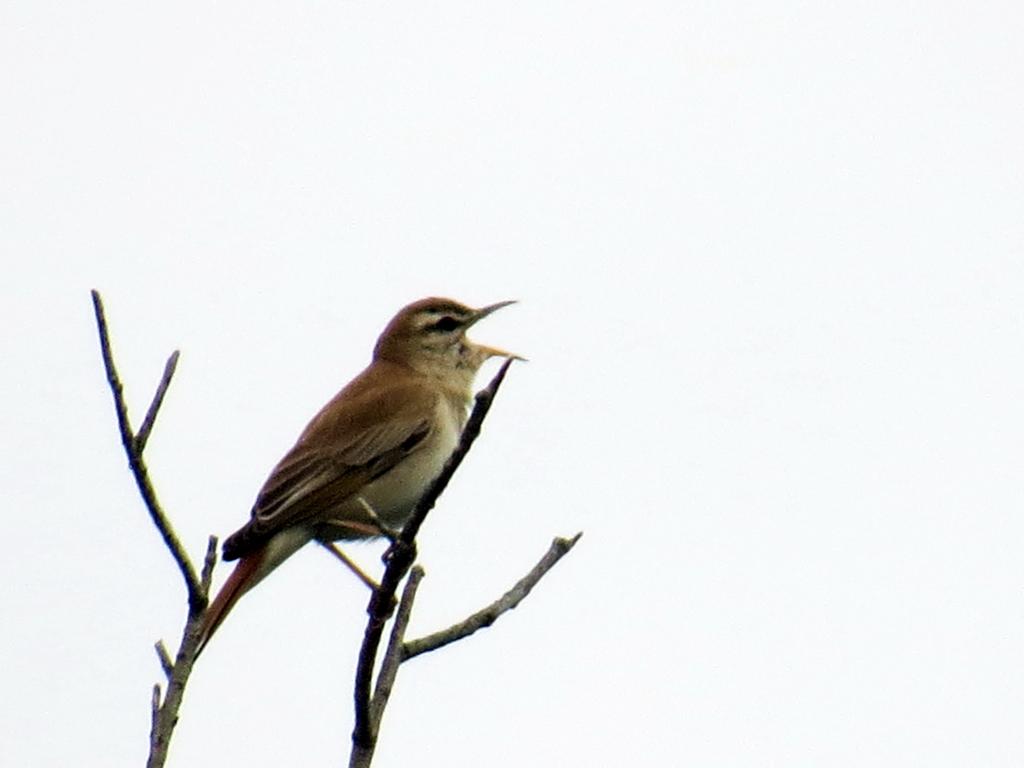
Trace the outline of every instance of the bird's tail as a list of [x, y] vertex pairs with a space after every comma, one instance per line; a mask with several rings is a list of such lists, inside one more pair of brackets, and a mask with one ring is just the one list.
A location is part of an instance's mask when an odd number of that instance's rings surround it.
[[203, 619], [201, 635], [196, 657], [201, 653], [216, 630], [224, 620], [239, 598], [255, 585], [265, 575], [260, 572], [265, 550], [258, 550], [253, 553], [240, 559], [213, 601], [208, 606]]
[[197, 655], [203, 650], [213, 634], [242, 595], [251, 589], [279, 565], [309, 541], [313, 535], [313, 529], [302, 526], [294, 526], [277, 533], [259, 548], [240, 558], [234, 570], [207, 609], [203, 621]]

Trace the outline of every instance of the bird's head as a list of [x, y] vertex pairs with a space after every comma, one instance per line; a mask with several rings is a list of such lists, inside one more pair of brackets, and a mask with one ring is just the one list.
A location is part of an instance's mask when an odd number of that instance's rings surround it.
[[516, 302], [504, 301], [476, 309], [449, 299], [432, 297], [415, 302], [401, 309], [389, 323], [379, 338], [374, 351], [374, 359], [382, 359], [408, 366], [421, 373], [446, 379], [456, 377], [468, 384], [484, 362], [494, 356], [521, 359], [518, 355], [496, 348], [478, 344], [467, 338], [466, 333], [471, 326], [495, 311]]

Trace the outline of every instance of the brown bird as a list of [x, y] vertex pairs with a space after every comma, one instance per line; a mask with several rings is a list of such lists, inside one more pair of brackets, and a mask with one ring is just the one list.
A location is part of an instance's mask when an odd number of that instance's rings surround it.
[[248, 522], [223, 542], [223, 560], [238, 563], [205, 614], [199, 648], [200, 652], [239, 598], [311, 539], [330, 545], [333, 541], [371, 538], [402, 527], [425, 489], [439, 473], [457, 444], [468, 414], [474, 376], [484, 362], [492, 356], [518, 357], [507, 352], [475, 343], [466, 338], [466, 331], [481, 319], [514, 301], [503, 301], [477, 310], [445, 298], [427, 298], [406, 306], [391, 320], [377, 341], [370, 365], [348, 384], [311, 420], [294, 446], [275, 467], [258, 494]]

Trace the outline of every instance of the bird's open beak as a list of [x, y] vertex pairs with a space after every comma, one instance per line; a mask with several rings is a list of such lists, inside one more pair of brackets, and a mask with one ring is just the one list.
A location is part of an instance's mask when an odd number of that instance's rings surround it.
[[[492, 304], [477, 310], [475, 315], [467, 327], [471, 326], [496, 311], [504, 307], [517, 303], [516, 300], [507, 300]], [[503, 357], [516, 360], [527, 361], [524, 357], [501, 349], [482, 345], [474, 345], [488, 357]]]

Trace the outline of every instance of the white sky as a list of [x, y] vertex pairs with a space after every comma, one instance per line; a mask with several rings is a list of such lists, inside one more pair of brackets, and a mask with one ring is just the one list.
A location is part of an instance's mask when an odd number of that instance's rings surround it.
[[[180, 347], [183, 359], [148, 452], [161, 499], [196, 558], [209, 532], [226, 535], [241, 525], [267, 472], [321, 404], [364, 365], [381, 327], [404, 302], [437, 293], [475, 304], [521, 299], [477, 328], [474, 337], [530, 357], [511, 371], [481, 440], [420, 537], [425, 579], [412, 631], [429, 632], [487, 603], [529, 568], [556, 534], [586, 536], [519, 609], [484, 634], [404, 667], [387, 715], [376, 765], [1020, 766], [1024, 761], [1024, 558], [1023, 554], [1024, 8], [1018, 3], [609, 3], [67, 3], [7, 1], [0, 10], [0, 251], [3, 255], [0, 444], [8, 552], [0, 561], [0, 765], [141, 765], [146, 751], [149, 687], [162, 676], [151, 645], [159, 636], [176, 645], [185, 607], [181, 581], [137, 497], [121, 451], [95, 339], [88, 288], [102, 290], [137, 424], [169, 351]], [[241, 602], [206, 652], [190, 683], [169, 765], [328, 766], [345, 762], [351, 725], [351, 679], [367, 595], [328, 555], [309, 547]], [[355, 552], [372, 565], [381, 547], [364, 545]]]

